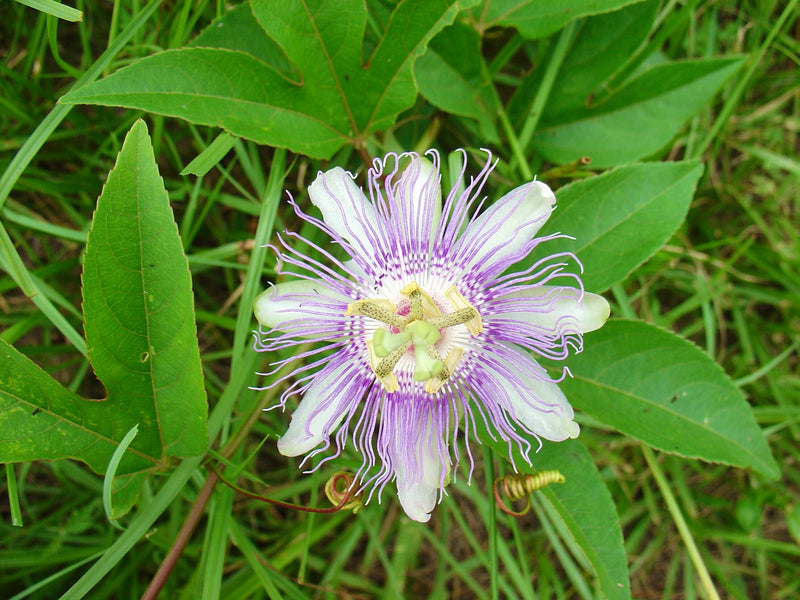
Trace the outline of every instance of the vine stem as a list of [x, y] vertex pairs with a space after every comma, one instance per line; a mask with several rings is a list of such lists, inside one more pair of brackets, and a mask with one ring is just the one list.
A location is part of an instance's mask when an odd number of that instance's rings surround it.
[[[219, 481], [219, 476], [212, 471], [206, 479], [166, 557], [145, 591], [142, 600], [151, 600], [157, 597], [169, 577], [192, 536]], [[266, 238], [266, 229], [271, 229], [277, 207], [277, 200], [271, 207], [267, 206], [268, 200], [280, 193], [286, 154], [285, 150], [276, 150], [273, 158], [272, 171], [265, 196], [256, 236], [257, 241]], [[245, 440], [266, 406], [271, 404], [277, 392], [276, 388], [272, 388], [262, 398], [233, 437], [228, 441], [220, 452], [223, 457], [230, 458]], [[251, 282], [251, 290], [246, 285], [242, 297], [244, 306], [249, 306], [255, 296], [255, 286], [258, 279], [257, 273], [263, 263], [264, 248], [255, 248], [246, 281]], [[247, 351], [253, 352], [245, 345], [241, 333], [248, 328], [237, 321], [237, 333], [234, 339], [234, 346], [243, 350], [235, 356], [231, 366], [231, 374], [237, 373], [244, 368], [241, 363]], [[209, 420], [209, 431], [213, 440], [222, 427], [222, 420], [226, 417], [218, 405]], [[295, 368], [297, 360], [286, 365], [276, 376], [280, 377]], [[247, 318], [242, 312], [239, 317], [243, 324]], [[227, 412], [232, 407], [226, 407]]]
[[[489, 563], [491, 567], [490, 574], [490, 591], [492, 600], [497, 600], [499, 596], [498, 570], [497, 527], [496, 505], [493, 494], [489, 496], [489, 507], [487, 528], [489, 537]], [[486, 485], [487, 490], [494, 486], [494, 478], [495, 480], [493, 457], [488, 448], [484, 446], [484, 458]]]
[[[219, 475], [212, 469], [209, 474], [167, 555], [150, 583], [141, 600], [153, 600], [157, 597], [170, 575], [192, 535], [204, 512], [212, 493], [220, 479]], [[241, 428], [228, 442], [219, 454], [225, 458], [230, 458], [244, 441], [262, 413], [264, 408], [273, 402], [278, 389], [273, 387], [268, 391], [250, 414]], [[294, 361], [285, 366], [277, 375], [278, 377], [294, 369], [298, 361]], [[305, 348], [301, 347], [301, 354]]]
[[192, 535], [219, 480], [217, 474], [212, 471], [208, 476], [193, 505], [189, 514], [168, 553], [148, 587], [142, 596], [142, 600], [155, 600], [165, 584]]
[[683, 516], [677, 501], [671, 490], [668, 482], [652, 450], [642, 443], [641, 449], [645, 459], [664, 499], [671, 516], [686, 547], [690, 558], [700, 578], [702, 586], [710, 600], [721, 600], [715, 587], [686, 521]]

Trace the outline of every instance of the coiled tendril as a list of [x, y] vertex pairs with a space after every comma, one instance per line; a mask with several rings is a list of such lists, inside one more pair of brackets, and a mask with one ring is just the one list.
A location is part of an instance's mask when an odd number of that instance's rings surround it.
[[[528, 513], [530, 509], [530, 494], [552, 483], [565, 483], [565, 477], [557, 470], [545, 470], [532, 474], [511, 474], [495, 479], [493, 487], [494, 496], [500, 509], [510, 516], [521, 517]], [[518, 512], [509, 508], [501, 497], [498, 490], [498, 483], [508, 501], [513, 502], [525, 498], [526, 502], [524, 508]]]

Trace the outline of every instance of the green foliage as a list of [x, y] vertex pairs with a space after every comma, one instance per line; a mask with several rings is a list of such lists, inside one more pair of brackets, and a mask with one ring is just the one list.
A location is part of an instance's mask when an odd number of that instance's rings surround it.
[[156, 166], [145, 124], [139, 120], [130, 131], [97, 205], [88, 240], [83, 273], [85, 328], [90, 362], [109, 395], [105, 400], [87, 400], [63, 387], [2, 339], [4, 360], [0, 363], [0, 431], [5, 432], [0, 445], [0, 461], [9, 462], [74, 458], [83, 461], [98, 473], [104, 473], [114, 451], [131, 428], [139, 425], [139, 434], [115, 471], [112, 519], [125, 514], [136, 500], [144, 477], [154, 470], [166, 468], [168, 457], [198, 455], [206, 449], [206, 403], [196, 338], [190, 276], [165, 191]]
[[[256, 23], [239, 12], [233, 12], [229, 25], [224, 17], [202, 43], [221, 43], [223, 48], [190, 48], [157, 54], [62, 98], [63, 102], [129, 107], [182, 118], [198, 124], [223, 126], [231, 134], [312, 156], [328, 158], [346, 143], [362, 144], [370, 133], [392, 126], [400, 112], [412, 106], [417, 92], [410, 74], [415, 59], [423, 53], [430, 39], [454, 18], [460, 2], [408, 0], [396, 9], [375, 49], [363, 65], [362, 46], [367, 14], [363, 3], [355, 0], [345, 2], [321, 1], [311, 9], [298, 1], [285, 4], [255, 0], [251, 4]], [[273, 65], [260, 60], [278, 55], [264, 36], [278, 44], [294, 70], [289, 76], [281, 72], [283, 60]], [[228, 51], [230, 47], [259, 54]]]
[[516, 27], [524, 38], [535, 39], [553, 33], [574, 19], [616, 10], [633, 3], [638, 0], [567, 0], [556, 3], [540, 2], [536, 0], [494, 0], [486, 3], [486, 11], [482, 15], [484, 27], [501, 25]]
[[658, 251], [683, 222], [703, 168], [695, 161], [673, 163], [649, 163], [623, 166], [598, 176], [576, 182], [562, 188], [558, 196], [558, 208], [548, 223], [548, 230], [564, 233], [575, 239], [563, 238], [548, 244], [547, 252], [565, 251], [576, 254], [584, 266], [583, 283], [588, 291], [601, 292], [622, 281], [636, 268]]
[[720, 88], [743, 64], [743, 58], [730, 58], [684, 61], [653, 66], [606, 97], [595, 95], [591, 100], [591, 105], [562, 112], [544, 113], [539, 130], [534, 137], [533, 145], [543, 157], [557, 163], [566, 163], [577, 160], [582, 156], [590, 156], [594, 167], [607, 167], [637, 160], [656, 152], [670, 142], [679, 128], [702, 109]]
[[[577, 440], [568, 440], [558, 444], [544, 444], [529, 465], [516, 447], [511, 457], [515, 471], [522, 475], [557, 469], [564, 477], [564, 483], [549, 485], [542, 490], [541, 494], [562, 520], [571, 537], [591, 564], [604, 597], [610, 600], [630, 598], [630, 589], [620, 527], [613, 501], [602, 478], [585, 447]], [[508, 445], [491, 435], [478, 423], [480, 441], [500, 454], [508, 454]], [[529, 442], [534, 449], [538, 446], [538, 440], [530, 438]]]
[[81, 11], [65, 5], [55, 0], [16, 0], [18, 3], [23, 4], [52, 16], [69, 21], [78, 21], [82, 20], [82, 15]]
[[639, 321], [614, 320], [587, 338], [587, 349], [572, 361], [577, 376], [562, 383], [564, 390], [578, 407], [597, 420], [655, 448], [682, 456], [754, 469], [773, 479], [779, 477], [780, 471], [742, 394], [712, 359], [690, 343], [668, 332]]
[[495, 124], [494, 103], [491, 86], [482, 68], [483, 62], [480, 51], [481, 37], [474, 29], [460, 23], [456, 23], [446, 28], [432, 40], [429, 51], [418, 60], [414, 68], [414, 74], [420, 93], [430, 102], [440, 109], [449, 113], [474, 118], [479, 122], [482, 133], [488, 141], [498, 141], [498, 134]]

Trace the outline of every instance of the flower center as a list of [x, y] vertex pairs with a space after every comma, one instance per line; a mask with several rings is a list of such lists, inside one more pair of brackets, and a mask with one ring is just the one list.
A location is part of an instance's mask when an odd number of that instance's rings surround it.
[[389, 394], [400, 388], [393, 371], [399, 360], [413, 347], [414, 365], [413, 377], [415, 381], [426, 382], [425, 391], [432, 394], [437, 392], [449, 378], [463, 353], [462, 348], [452, 347], [443, 360], [436, 347], [441, 338], [442, 329], [464, 324], [473, 336], [483, 331], [480, 314], [458, 291], [455, 286], [450, 286], [443, 294], [454, 310], [444, 314], [427, 294], [413, 281], [400, 291], [409, 300], [408, 312], [401, 315], [391, 301], [384, 299], [369, 299], [359, 300], [348, 305], [345, 316], [356, 315], [366, 316], [389, 326], [376, 328], [372, 339], [367, 341], [370, 367]]

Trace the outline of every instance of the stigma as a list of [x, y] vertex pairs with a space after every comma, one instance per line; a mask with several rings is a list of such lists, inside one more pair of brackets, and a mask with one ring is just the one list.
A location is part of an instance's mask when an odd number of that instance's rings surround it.
[[361, 299], [348, 305], [345, 316], [360, 315], [377, 321], [382, 324], [377, 327], [371, 339], [366, 342], [370, 367], [378, 380], [389, 394], [400, 389], [394, 370], [401, 358], [409, 353], [413, 353], [413, 380], [425, 383], [425, 392], [435, 394], [452, 375], [463, 354], [463, 348], [453, 346], [443, 358], [437, 345], [441, 341], [443, 330], [463, 324], [473, 336], [479, 334], [483, 328], [480, 314], [460, 293], [453, 284], [443, 293], [452, 310], [445, 313], [417, 283], [412, 281], [399, 292], [408, 300], [407, 312], [400, 314], [396, 305], [387, 299]]

